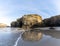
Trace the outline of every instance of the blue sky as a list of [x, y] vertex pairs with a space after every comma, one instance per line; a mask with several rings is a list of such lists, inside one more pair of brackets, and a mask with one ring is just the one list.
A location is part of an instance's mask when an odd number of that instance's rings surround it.
[[56, 15], [59, 15], [60, 13], [60, 0], [0, 0], [0, 23], [4, 23], [10, 25], [10, 23], [18, 18], [19, 18], [25, 14], [37, 14], [41, 15], [43, 19], [46, 18]]

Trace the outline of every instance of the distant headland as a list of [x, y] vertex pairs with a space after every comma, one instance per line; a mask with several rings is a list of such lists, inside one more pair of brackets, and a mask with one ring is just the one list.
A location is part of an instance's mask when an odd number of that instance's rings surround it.
[[8, 25], [3, 23], [0, 23], [0, 28], [8, 27]]

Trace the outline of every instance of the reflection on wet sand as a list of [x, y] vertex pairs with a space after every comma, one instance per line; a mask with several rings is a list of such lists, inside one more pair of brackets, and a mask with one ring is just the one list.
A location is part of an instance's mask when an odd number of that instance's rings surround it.
[[59, 37], [60, 34], [60, 31], [54, 30], [55, 29], [51, 30], [47, 30], [43, 31], [45, 30], [34, 29], [34, 31], [39, 31], [44, 34], [47, 35], [54, 37], [52, 38], [60, 39], [60, 35]]
[[32, 41], [37, 41], [41, 39], [43, 34], [41, 32], [37, 31], [26, 31], [22, 34], [22, 38], [23, 40]]
[[43, 34], [48, 35], [54, 38], [59, 39], [60, 39], [60, 35], [59, 37], [60, 33], [60, 31], [54, 30], [44, 30], [46, 31], [38, 29], [34, 29], [31, 31], [25, 31], [22, 35], [23, 40], [36, 41], [41, 39], [43, 35]]

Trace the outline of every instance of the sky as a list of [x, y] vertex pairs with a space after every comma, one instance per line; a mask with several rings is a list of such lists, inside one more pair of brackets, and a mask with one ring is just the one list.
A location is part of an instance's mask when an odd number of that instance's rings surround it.
[[37, 14], [41, 16], [42, 16], [43, 19], [51, 17], [51, 16], [60, 15], [60, 0], [0, 0], [0, 23], [4, 23], [8, 25], [10, 25], [11, 22], [16, 20], [16, 19], [21, 17], [26, 14]]

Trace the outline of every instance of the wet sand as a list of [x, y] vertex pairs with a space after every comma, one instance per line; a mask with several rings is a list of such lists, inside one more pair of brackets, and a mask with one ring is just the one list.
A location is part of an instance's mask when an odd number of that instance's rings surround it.
[[[60, 27], [56, 27], [56, 28], [51, 30], [51, 29], [48, 28], [38, 28], [38, 29], [34, 29], [33, 32], [27, 31], [27, 33], [25, 33], [25, 31], [21, 29], [21, 30], [19, 28], [0, 28], [0, 46], [60, 46]], [[42, 35], [42, 38], [40, 39], [40, 36], [39, 35], [41, 32], [43, 35]], [[31, 37], [27, 37], [27, 36], [31, 36]], [[25, 35], [24, 37], [21, 36]], [[25, 40], [25, 37], [27, 40]], [[36, 36], [38, 36], [36, 37]], [[25, 34], [24, 33], [25, 33]], [[27, 34], [28, 34], [28, 35]], [[31, 34], [31, 35], [30, 35]], [[26, 37], [25, 36], [26, 36]], [[30, 40], [31, 39], [31, 40]], [[33, 41], [32, 41], [33, 40]]]

